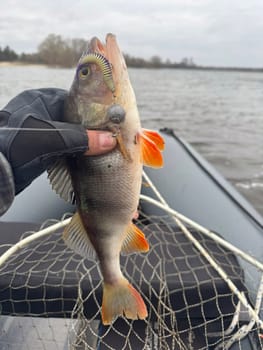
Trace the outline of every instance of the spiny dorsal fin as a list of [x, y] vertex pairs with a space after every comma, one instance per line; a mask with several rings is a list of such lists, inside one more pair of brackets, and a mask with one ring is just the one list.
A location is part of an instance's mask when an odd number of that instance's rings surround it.
[[161, 152], [161, 151], [164, 147], [164, 142], [161, 136], [156, 132], [148, 130], [143, 129], [142, 132], [138, 133], [137, 137], [139, 141], [140, 145], [141, 158], [144, 165], [151, 167], [158, 168], [163, 166], [163, 158]]
[[89, 258], [95, 260], [96, 258], [96, 253], [83, 224], [79, 214], [78, 215], [78, 212], [73, 215], [73, 216], [70, 223], [69, 224], [65, 229], [63, 233], [63, 238], [68, 247], [70, 248], [75, 252], [86, 258]]
[[131, 222], [127, 229], [125, 238], [123, 242], [121, 252], [125, 254], [128, 254], [138, 252], [147, 252], [149, 249], [149, 245], [143, 233], [137, 226], [132, 223]]
[[53, 190], [64, 200], [73, 204], [75, 203], [75, 197], [70, 174], [68, 168], [66, 159], [61, 158], [51, 167], [47, 170], [49, 179]]

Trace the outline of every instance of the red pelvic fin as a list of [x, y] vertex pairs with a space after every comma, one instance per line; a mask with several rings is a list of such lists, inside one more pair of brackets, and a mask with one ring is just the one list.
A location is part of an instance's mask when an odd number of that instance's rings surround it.
[[141, 158], [144, 165], [151, 167], [158, 168], [163, 166], [163, 158], [160, 150], [164, 148], [164, 142], [163, 142], [161, 137], [158, 133], [151, 131], [147, 130], [143, 130], [142, 132], [138, 134], [138, 139], [140, 144]]
[[145, 129], [141, 129], [143, 130], [143, 134], [147, 136], [152, 142], [154, 142], [160, 151], [163, 151], [165, 147], [165, 143], [163, 138], [158, 132], [151, 130]]

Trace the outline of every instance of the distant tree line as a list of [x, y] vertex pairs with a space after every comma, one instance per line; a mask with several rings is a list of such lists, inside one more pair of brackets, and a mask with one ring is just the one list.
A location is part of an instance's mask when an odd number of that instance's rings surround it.
[[[81, 55], [87, 48], [87, 41], [81, 38], [69, 39], [63, 39], [60, 35], [50, 34], [40, 43], [36, 53], [24, 53], [18, 54], [8, 46], [1, 48], [0, 46], [0, 61], [17, 61], [27, 63], [42, 64], [59, 67], [75, 67]], [[173, 68], [196, 69], [208, 70], [231, 71], [248, 71], [263, 72], [263, 68], [251, 68], [229, 67], [216, 67], [200, 66], [195, 64], [193, 58], [184, 58], [178, 62], [173, 62], [169, 59], [163, 61], [162, 58], [156, 55], [147, 60], [139, 57], [134, 57], [128, 54], [124, 54], [126, 62], [128, 67], [147, 68]]]
[[[49, 34], [40, 44], [36, 53], [24, 53], [18, 54], [7, 46], [2, 50], [0, 47], [0, 61], [19, 61], [27, 63], [45, 64], [51, 66], [70, 67], [74, 67], [77, 63], [81, 55], [87, 48], [87, 41], [79, 38], [71, 39], [64, 39], [59, 35]], [[180, 62], [178, 63], [167, 60], [164, 63], [159, 56], [152, 56], [149, 60], [124, 54], [127, 66], [132, 67], [159, 68], [168, 67], [166, 68], [179, 67], [193, 67], [195, 65], [192, 59], [185, 58]]]
[[73, 39], [63, 39], [60, 35], [50, 34], [38, 47], [38, 56], [42, 63], [53, 66], [71, 67], [75, 66], [79, 59], [81, 55], [87, 48], [87, 44], [86, 40], [77, 38]]
[[13, 61], [17, 60], [19, 56], [18, 55], [16, 52], [9, 48], [11, 47], [7, 46], [6, 47], [2, 49], [0, 46], [0, 61]]
[[193, 60], [192, 58], [184, 58], [179, 62], [170, 62], [172, 61], [168, 59], [164, 62], [161, 57], [157, 56], [158, 55], [153, 56], [148, 60], [142, 58], [136, 57], [131, 56], [127, 54], [124, 54], [125, 60], [127, 64], [127, 66], [132, 67], [153, 68], [192, 68], [196, 67], [196, 65]]
[[51, 34], [41, 42], [36, 53], [24, 53], [18, 54], [7, 46], [3, 51], [0, 47], [0, 61], [19, 61], [27, 63], [44, 64], [52, 66], [73, 67], [78, 61], [83, 51], [86, 49], [87, 45], [86, 40], [82, 39], [64, 39], [59, 35]]

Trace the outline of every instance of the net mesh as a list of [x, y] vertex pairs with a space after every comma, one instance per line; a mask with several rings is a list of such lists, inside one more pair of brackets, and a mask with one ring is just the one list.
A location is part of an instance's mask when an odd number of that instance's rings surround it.
[[[61, 229], [36, 239], [12, 254], [9, 258], [0, 265], [0, 349], [77, 349], [201, 349], [228, 349], [234, 344], [237, 349], [249, 349], [242, 339], [245, 337], [251, 341], [255, 349], [261, 349], [262, 315], [262, 271], [250, 264], [195, 228], [188, 226], [187, 230], [209, 254], [244, 298], [243, 303], [238, 295], [217, 271], [177, 224], [171, 215], [150, 216], [141, 211], [137, 224], [142, 228], [150, 244], [150, 252], [146, 254], [135, 254], [121, 257], [121, 264], [123, 273], [141, 294], [147, 305], [149, 314], [145, 321], [131, 321], [121, 317], [111, 325], [106, 327], [101, 324], [100, 319], [102, 292], [102, 280], [98, 264], [73, 253], [63, 242]], [[3, 243], [0, 247], [0, 256], [11, 246]], [[49, 220], [42, 225], [41, 230], [57, 222]], [[28, 237], [33, 232], [26, 232], [20, 238]], [[253, 309], [253, 316], [245, 303]], [[255, 313], [258, 317], [255, 321]]]

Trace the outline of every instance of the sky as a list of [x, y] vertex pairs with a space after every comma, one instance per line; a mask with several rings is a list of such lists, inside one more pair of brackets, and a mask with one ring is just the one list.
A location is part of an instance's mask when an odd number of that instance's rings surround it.
[[263, 67], [263, 0], [99, 0], [2, 0], [0, 7], [0, 47], [8, 45], [17, 52], [36, 52], [39, 44], [51, 33], [60, 35], [64, 38], [80, 38], [89, 39], [95, 35], [103, 41], [107, 32], [115, 33], [122, 51], [131, 55], [148, 59], [155, 55], [159, 56], [164, 60], [169, 59], [173, 62], [179, 62], [185, 57], [192, 58], [197, 65], [251, 67]]

